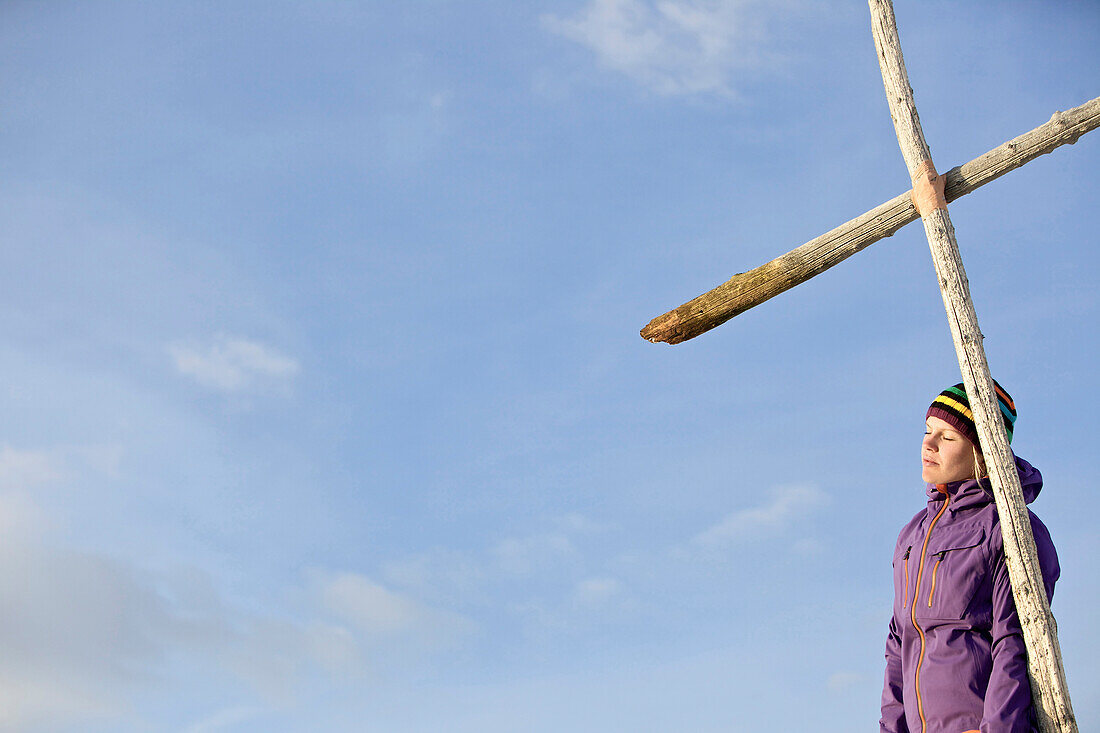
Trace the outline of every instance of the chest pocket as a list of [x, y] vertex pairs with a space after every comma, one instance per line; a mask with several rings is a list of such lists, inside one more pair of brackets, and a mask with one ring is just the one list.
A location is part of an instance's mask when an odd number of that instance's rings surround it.
[[929, 554], [925, 559], [925, 571], [929, 580], [923, 582], [920, 596], [915, 599], [915, 612], [918, 617], [946, 619], [962, 619], [976, 591], [985, 579], [987, 565], [984, 546], [985, 530], [979, 527], [967, 531], [953, 532], [938, 540], [934, 535], [929, 544]]

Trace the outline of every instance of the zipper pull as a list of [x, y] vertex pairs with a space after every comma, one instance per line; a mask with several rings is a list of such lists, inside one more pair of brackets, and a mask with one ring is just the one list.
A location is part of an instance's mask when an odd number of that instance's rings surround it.
[[904, 579], [905, 585], [903, 595], [903, 609], [908, 608], [908, 587], [909, 583], [908, 562], [911, 552], [912, 546], [908, 546], [903, 559], [904, 569]]
[[934, 554], [929, 557], [936, 557], [937, 559], [933, 569], [931, 587], [928, 602], [928, 607], [931, 608], [933, 603], [933, 597], [936, 586], [936, 580], [939, 566], [946, 556], [948, 550], [943, 550]]

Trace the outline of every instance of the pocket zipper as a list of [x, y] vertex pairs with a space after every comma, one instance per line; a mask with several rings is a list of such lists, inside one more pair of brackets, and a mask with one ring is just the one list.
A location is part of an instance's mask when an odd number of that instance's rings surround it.
[[908, 568], [908, 559], [909, 559], [912, 546], [909, 546], [906, 551], [903, 559], [904, 565], [904, 574], [905, 584], [903, 598], [903, 609], [907, 608], [909, 579]]
[[931, 608], [933, 603], [933, 598], [936, 585], [937, 572], [941, 561], [944, 559], [947, 551], [945, 550], [938, 553], [937, 560], [933, 568], [930, 591], [928, 601], [928, 607]]

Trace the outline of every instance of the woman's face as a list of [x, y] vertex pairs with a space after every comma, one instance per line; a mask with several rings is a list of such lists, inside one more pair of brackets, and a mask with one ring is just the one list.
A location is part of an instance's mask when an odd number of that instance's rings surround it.
[[922, 477], [925, 482], [932, 484], [944, 484], [975, 477], [975, 465], [973, 444], [947, 422], [937, 417], [928, 417], [926, 424], [926, 431], [922, 445]]

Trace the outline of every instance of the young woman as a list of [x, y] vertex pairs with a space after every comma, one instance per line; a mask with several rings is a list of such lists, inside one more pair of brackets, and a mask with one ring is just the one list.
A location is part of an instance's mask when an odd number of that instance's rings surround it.
[[[893, 558], [895, 595], [886, 648], [886, 669], [880, 720], [881, 733], [1031, 733], [1036, 727], [1026, 667], [1026, 651], [1006, 569], [1000, 525], [964, 386], [959, 384], [942, 392], [928, 409], [922, 451], [922, 476], [927, 485], [928, 504], [900, 532]], [[1032, 513], [1031, 522], [1048, 601], [1060, 572], [1055, 549], [1045, 526]], [[1016, 465], [1026, 503], [1033, 502], [1043, 485], [1039, 471], [1017, 456]], [[1010, 444], [1017, 414], [1011, 396], [994, 383]]]

